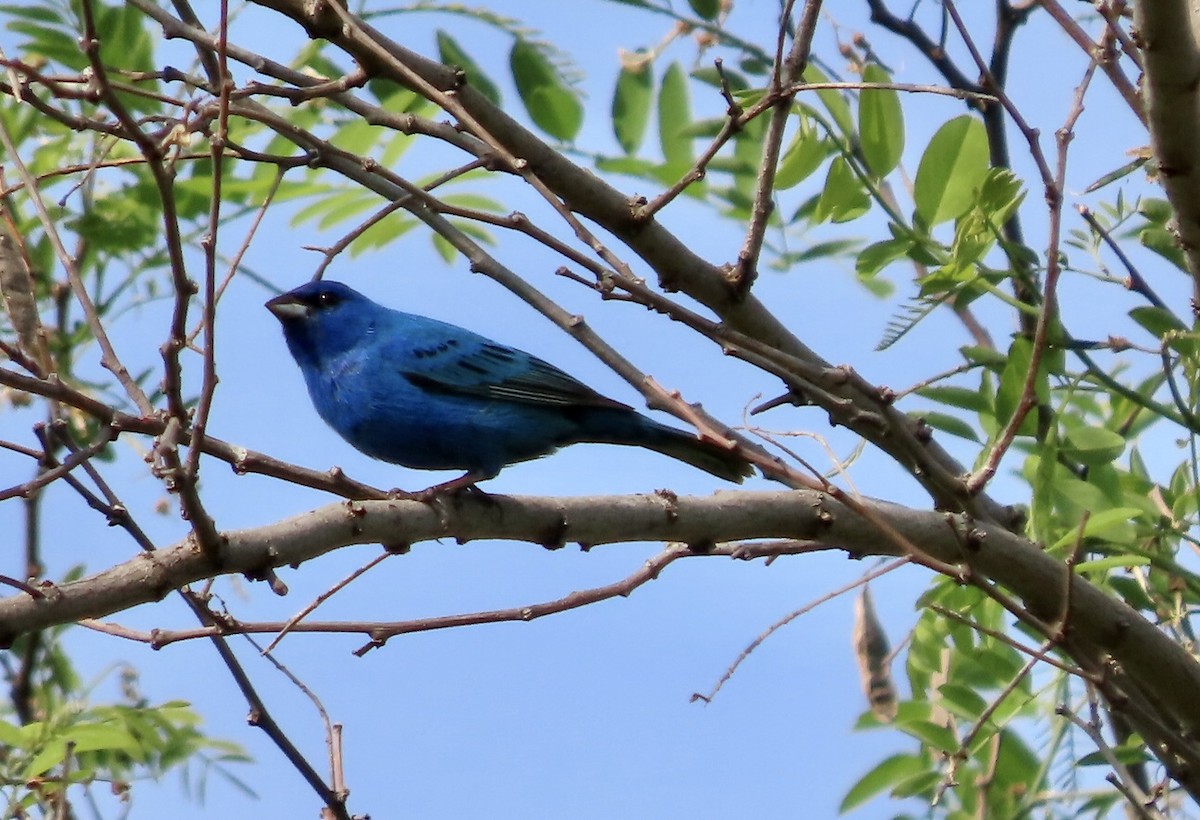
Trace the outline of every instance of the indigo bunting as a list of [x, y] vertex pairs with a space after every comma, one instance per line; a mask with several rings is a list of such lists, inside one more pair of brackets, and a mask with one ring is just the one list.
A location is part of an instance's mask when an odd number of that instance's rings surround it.
[[495, 476], [506, 464], [537, 458], [572, 443], [593, 442], [640, 446], [671, 456], [726, 480], [738, 482], [753, 472], [748, 462], [725, 449], [646, 418], [629, 407], [600, 394], [543, 360], [451, 324], [389, 309], [336, 281], [310, 282], [265, 303], [281, 323], [288, 348], [301, 370], [311, 399], [320, 417], [355, 448], [374, 458], [415, 468], [466, 470], [466, 475], [444, 486], [467, 486]]

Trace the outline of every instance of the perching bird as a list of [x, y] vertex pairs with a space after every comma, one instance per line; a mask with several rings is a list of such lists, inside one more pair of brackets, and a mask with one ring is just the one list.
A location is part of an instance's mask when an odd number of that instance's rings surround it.
[[753, 473], [748, 462], [728, 450], [646, 418], [625, 405], [605, 397], [543, 360], [450, 324], [385, 308], [340, 282], [312, 281], [265, 303], [281, 322], [288, 348], [303, 373], [310, 397], [322, 419], [359, 451], [375, 458], [415, 468], [464, 470], [467, 474], [446, 486], [464, 486], [493, 477], [507, 464], [540, 457], [572, 443], [592, 442], [642, 446], [673, 457], [734, 483]]

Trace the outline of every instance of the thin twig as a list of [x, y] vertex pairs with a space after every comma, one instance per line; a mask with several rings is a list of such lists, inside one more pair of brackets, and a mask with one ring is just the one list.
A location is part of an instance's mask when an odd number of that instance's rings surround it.
[[[999, 92], [1000, 100], [1029, 142], [1032, 155], [1042, 173], [1049, 216], [1049, 233], [1045, 281], [1042, 296], [1042, 308], [1033, 335], [1029, 365], [1018, 401], [1010, 418], [983, 459], [981, 466], [968, 477], [965, 485], [972, 494], [980, 492], [991, 479], [1019, 432], [1028, 414], [1038, 403], [1036, 387], [1041, 374], [1041, 363], [1047, 344], [1050, 328], [1057, 319], [1057, 287], [1062, 268], [1059, 252], [1062, 224], [1062, 204], [1067, 166], [1068, 147], [1073, 137], [1073, 129], [1084, 108], [1084, 99], [1097, 65], [1093, 59], [1076, 89], [1072, 106], [1063, 125], [1056, 133], [1058, 153], [1056, 172], [1052, 176], [1040, 149], [1037, 133], [1028, 126], [1006, 94]], [[945, 6], [982, 69], [986, 69], [972, 42], [952, 0], [944, 0]]]
[[1140, 820], [1166, 820], [1165, 816], [1156, 807], [1153, 800], [1138, 787], [1134, 778], [1104, 737], [1097, 723], [1083, 720], [1065, 704], [1062, 704], [1055, 709], [1056, 714], [1064, 717], [1088, 736], [1112, 769], [1109, 780], [1121, 793], [1126, 798], [1128, 806]]
[[289, 632], [328, 599], [386, 559], [395, 553], [385, 550], [366, 564], [360, 567], [319, 595], [285, 623], [273, 640], [261, 651], [264, 655], [272, 652]]
[[[1099, 49], [1097, 45], [1078, 23], [1073, 15], [1061, 6], [1057, 0], [1038, 0], [1038, 4], [1052, 18], [1086, 55], [1095, 60]], [[1098, 64], [1107, 76], [1120, 97], [1124, 100], [1130, 110], [1143, 126], [1147, 126], [1147, 116], [1142, 98], [1135, 84], [1125, 77], [1117, 63], [1111, 60], [1104, 60]], [[1140, 53], [1125, 34], [1121, 39], [1123, 46], [1127, 41], [1131, 47], [1127, 53], [1132, 56]], [[1133, 58], [1140, 72], [1141, 68], [1139, 56]], [[1112, 26], [1111, 21], [1106, 31], [1121, 30]], [[1105, 5], [1101, 3], [1095, 6]]]
[[[724, 557], [745, 561], [763, 558], [769, 561], [780, 556], [805, 554], [836, 549], [829, 544], [792, 540], [773, 540], [742, 543], [725, 543], [698, 550], [691, 550], [681, 544], [670, 547], [650, 559], [638, 571], [615, 583], [572, 593], [559, 599], [503, 609], [394, 622], [364, 621], [329, 622], [301, 621], [290, 626], [292, 632], [332, 634], [365, 634], [372, 637], [372, 642], [354, 651], [360, 655], [380, 646], [389, 638], [400, 635], [485, 624], [511, 622], [525, 622], [568, 611], [603, 600], [627, 596], [641, 586], [658, 577], [666, 566], [683, 557]], [[229, 622], [192, 629], [139, 631], [119, 624], [84, 618], [78, 622], [81, 626], [109, 635], [143, 643], [159, 649], [174, 643], [219, 635], [279, 633], [289, 622]]]
[[1082, 217], [1104, 242], [1115, 255], [1125, 268], [1128, 278], [1125, 284], [1128, 290], [1140, 294], [1154, 307], [1169, 311], [1169, 307], [1155, 292], [1125, 252], [1120, 244], [1113, 239], [1110, 233], [1099, 221], [1086, 205], [1079, 204], [1075, 207]]
[[708, 705], [732, 677], [743, 662], [764, 642], [773, 634], [797, 618], [825, 603], [909, 563], [910, 558], [904, 557], [887, 563], [876, 569], [866, 573], [862, 576], [823, 595], [778, 620], [761, 633], [744, 648], [722, 676], [707, 694], [693, 693], [690, 699], [694, 702], [698, 700]]
[[[792, 97], [783, 96], [772, 108], [766, 131], [751, 214], [744, 241], [729, 276], [734, 292], [743, 296], [753, 286], [770, 216], [774, 210], [774, 188], [785, 129], [792, 110]], [[779, 39], [771, 76], [771, 87], [778, 93], [784, 86], [796, 83], [806, 68], [822, 0], [806, 0], [794, 36], [791, 50], [785, 58], [783, 52], [784, 25], [779, 26]], [[788, 19], [794, 0], [787, 0], [783, 13], [784, 20]]]
[[35, 179], [21, 158], [4, 119], [0, 117], [0, 144], [4, 147], [7, 158], [24, 184], [50, 244], [67, 274], [72, 291], [82, 310], [89, 329], [102, 351], [101, 364], [113, 374], [142, 414], [149, 417], [155, 410], [146, 395], [134, 380], [117, 355], [84, 282], [76, 261], [68, 252], [57, 229], [57, 223], [50, 214], [40, 194]]

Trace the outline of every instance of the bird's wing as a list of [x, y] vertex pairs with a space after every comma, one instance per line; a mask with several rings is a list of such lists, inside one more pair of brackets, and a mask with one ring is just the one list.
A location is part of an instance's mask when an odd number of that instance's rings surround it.
[[411, 355], [405, 357], [400, 366], [401, 373], [412, 382], [427, 389], [537, 405], [562, 407], [581, 406], [627, 407], [604, 396], [550, 364], [530, 354], [476, 336], [463, 334], [420, 343], [411, 348]]

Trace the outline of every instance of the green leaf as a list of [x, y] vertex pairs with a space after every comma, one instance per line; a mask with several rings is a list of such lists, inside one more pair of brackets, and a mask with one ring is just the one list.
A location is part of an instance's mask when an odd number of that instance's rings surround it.
[[681, 134], [685, 135], [692, 138], [715, 138], [727, 122], [727, 117], [710, 117], [695, 120], [689, 125], [681, 129]]
[[915, 737], [923, 743], [934, 750], [948, 754], [958, 750], [959, 743], [953, 732], [945, 726], [929, 721], [911, 721], [899, 727], [905, 732]]
[[1146, 197], [1139, 200], [1137, 211], [1150, 222], [1162, 227], [1166, 227], [1174, 215], [1174, 210], [1167, 200], [1159, 198]]
[[1112, 569], [1120, 569], [1138, 566], [1149, 566], [1152, 562], [1148, 556], [1132, 554], [1121, 554], [1085, 561], [1078, 563], [1075, 568], [1077, 572], [1105, 572]]
[[850, 221], [864, 214], [870, 207], [870, 198], [861, 181], [843, 157], [837, 157], [831, 164], [820, 198], [813, 216], [815, 223], [830, 220], [834, 222], [843, 222]]
[[459, 68], [465, 77], [467, 84], [473, 87], [491, 102], [497, 106], [501, 105], [501, 96], [498, 88], [486, 75], [478, 65], [448, 33], [440, 29], [436, 33], [436, 40], [439, 52], [439, 58], [442, 63]]
[[336, 146], [348, 152], [358, 154], [366, 154], [383, 134], [382, 130], [377, 128], [364, 119], [355, 118], [338, 128], [336, 132], [331, 136], [330, 141]]
[[882, 351], [895, 344], [940, 306], [944, 303], [944, 299], [920, 297], [902, 304], [888, 322], [884, 335], [876, 346], [876, 351]]
[[912, 777], [928, 770], [929, 766], [928, 762], [918, 755], [906, 754], [896, 754], [882, 761], [858, 780], [849, 790], [839, 806], [839, 813], [844, 814], [856, 808], [881, 793]]
[[892, 797], [904, 798], [921, 795], [923, 800], [932, 794], [943, 780], [945, 776], [936, 768], [926, 766], [926, 770], [913, 776], [898, 784], [892, 790]]
[[1024, 664], [1022, 656], [1009, 646], [995, 643], [990, 646], [980, 646], [971, 656], [971, 660], [977, 662], [979, 669], [983, 671], [986, 686], [998, 688], [1012, 680], [1020, 671]]
[[11, 21], [6, 26], [10, 31], [26, 35], [29, 39], [20, 44], [21, 55], [26, 60], [39, 57], [55, 62], [77, 71], [82, 70], [88, 63], [79, 46], [77, 39], [56, 28], [52, 28], [35, 23], [20, 21]]
[[[322, 227], [328, 227], [344, 218], [359, 213], [371, 205], [360, 196], [361, 192], [357, 190], [337, 190], [317, 197], [310, 203], [293, 214], [290, 221], [291, 226], [295, 227], [318, 218]], [[352, 213], [345, 213], [342, 209], [353, 206]]]
[[545, 54], [533, 44], [523, 40], [517, 40], [510, 53], [510, 66], [517, 90], [531, 118], [537, 126], [552, 137], [565, 142], [573, 141], [583, 122], [583, 108], [575, 92], [561, 77]]
[[22, 748], [26, 742], [26, 738], [25, 734], [20, 727], [14, 725], [5, 720], [0, 720], [0, 746], [10, 749]]
[[694, 161], [692, 139], [683, 130], [692, 124], [687, 75], [679, 63], [675, 62], [667, 69], [661, 84], [658, 105], [658, 124], [661, 148], [667, 165], [682, 172], [692, 165]]
[[941, 696], [941, 704], [960, 717], [970, 720], [975, 720], [988, 708], [988, 702], [973, 689], [967, 686], [952, 682], [948, 682], [939, 687], [939, 692]]
[[776, 190], [786, 190], [795, 186], [812, 174], [834, 150], [827, 141], [822, 139], [808, 118], [801, 113], [799, 117], [799, 126], [781, 159], [776, 173], [775, 184]]
[[978, 206], [993, 227], [1003, 225], [1013, 214], [1025, 198], [1025, 192], [1020, 179], [1007, 168], [989, 168], [979, 193]]
[[1054, 465], [1053, 479], [1048, 486], [1058, 505], [1072, 505], [1076, 509], [1068, 511], [1077, 514], [1085, 510], [1104, 510], [1111, 503], [1100, 489], [1095, 485], [1080, 479], [1061, 465]]
[[1160, 227], [1149, 227], [1142, 230], [1139, 234], [1139, 239], [1145, 247], [1155, 252], [1181, 270], [1186, 270], [1186, 263], [1184, 255], [1177, 243], [1177, 238], [1173, 231]]
[[349, 247], [350, 254], [353, 259], [368, 250], [381, 248], [394, 241], [417, 225], [417, 220], [403, 216], [398, 213], [393, 213], [373, 225], [355, 238]]
[[[1082, 537], [1087, 538], [1101, 537], [1129, 524], [1133, 520], [1142, 516], [1142, 510], [1134, 507], [1116, 507], [1101, 510], [1090, 515], [1083, 529]], [[1064, 534], [1050, 549], [1057, 550], [1074, 543], [1080, 536], [1078, 528], [1073, 526], [1070, 531]], [[1133, 556], [1122, 556], [1130, 561], [1117, 562], [1119, 566], [1132, 565], [1144, 563]]]
[[873, 276], [893, 261], [906, 255], [913, 244], [912, 240], [907, 238], [895, 238], [874, 243], [861, 251], [856, 260], [856, 273], [860, 276]]
[[1107, 579], [1107, 584], [1115, 590], [1128, 605], [1135, 609], [1153, 612], [1155, 605], [1152, 599], [1137, 581], [1132, 578], [1121, 576], [1113, 576]]
[[[74, 744], [73, 751], [77, 754], [85, 752], [101, 750], [119, 750], [139, 758], [143, 756], [143, 747], [131, 734], [127, 728], [118, 723], [86, 724], [73, 727], [65, 733], [68, 740]], [[152, 737], [148, 737], [143, 739], [149, 741]]]
[[817, 242], [807, 246], [804, 250], [791, 255], [789, 259], [792, 265], [812, 261], [817, 259], [841, 256], [853, 251], [857, 245], [857, 240], [851, 239], [835, 239], [822, 242]]
[[[1040, 785], [1045, 785], [1038, 780], [1047, 776], [1042, 767], [1043, 759], [1040, 754], [1031, 750], [1019, 733], [1006, 728], [1002, 733], [995, 765], [995, 784], [1014, 784], [1013, 787], [1005, 787], [1005, 792], [1010, 788], [1015, 792], [1020, 787], [1023, 794], [1036, 792]], [[1090, 815], [1095, 817], [1110, 816], [1108, 812], [1101, 811]], [[1023, 699], [1009, 697], [1007, 701], [1019, 701]], [[1009, 816], [1014, 816], [1016, 812], [1005, 812]], [[1085, 812], [1080, 812], [1078, 816], [1085, 816]]]
[[856, 274], [856, 280], [870, 293], [879, 298], [889, 298], [895, 293], [895, 287], [891, 282], [884, 278], [871, 275]]
[[[1002, 372], [995, 402], [995, 416], [1000, 423], [1006, 425], [1017, 411], [1032, 358], [1032, 343], [1026, 338], [1017, 338], [1010, 347], [1006, 364]], [[1030, 436], [1036, 433], [1036, 413], [1026, 413], [1018, 434]], [[1034, 382], [1035, 397], [1043, 402], [1048, 394], [1048, 384], [1043, 372]]]
[[959, 347], [961, 355], [969, 362], [982, 365], [999, 370], [1007, 361], [1007, 356], [991, 347], [972, 345]]
[[[832, 89], [822, 89], [815, 92], [822, 103], [833, 119], [837, 127], [848, 140], [853, 140], [855, 136], [854, 122], [849, 105], [839, 91]], [[829, 78], [816, 66], [809, 64], [806, 68], [803, 75], [804, 81], [812, 83], [824, 83], [829, 82]]]
[[433, 245], [446, 264], [452, 264], [457, 257], [458, 252], [441, 234], [431, 234]]
[[[100, 60], [109, 65], [132, 71], [152, 71], [155, 67], [153, 63], [153, 44], [146, 25], [146, 20], [140, 11], [127, 3], [100, 7], [96, 22], [101, 43]], [[153, 90], [155, 85], [142, 85], [146, 90]], [[150, 102], [142, 98], [139, 105], [144, 106]]]
[[612, 173], [647, 179], [658, 179], [655, 171], [658, 165], [647, 160], [634, 157], [618, 157], [614, 158], [601, 158], [597, 160], [596, 167], [600, 170]]
[[915, 415], [923, 419], [930, 427], [955, 436], [976, 442], [980, 441], [978, 434], [968, 423], [954, 416], [936, 412], [923, 412]]
[[1069, 430], [1066, 435], [1066, 441], [1060, 450], [1088, 466], [1095, 466], [1113, 461], [1125, 450], [1126, 440], [1117, 433], [1102, 427], [1088, 426]]
[[1131, 309], [1128, 314], [1133, 320], [1154, 337], [1160, 338], [1168, 332], [1177, 331], [1182, 332], [1188, 329], [1170, 310], [1151, 306], [1142, 306]]
[[924, 387], [917, 391], [918, 395], [941, 404], [952, 406], [978, 413], [992, 413], [992, 405], [989, 397], [981, 391], [950, 385]]
[[89, 249], [113, 252], [134, 252], [151, 246], [161, 227], [154, 217], [154, 213], [127, 195], [96, 195], [91, 208], [84, 210], [78, 217], [62, 220], [87, 240]]
[[946, 123], [937, 131], [927, 147], [919, 165], [914, 185], [914, 196], [918, 216], [930, 227], [957, 217], [964, 213], [975, 200], [977, 191], [987, 174], [989, 160], [987, 135], [981, 123], [970, 115], [963, 115]]
[[751, 86], [746, 77], [726, 65], [719, 71], [712, 65], [696, 68], [691, 71], [692, 78], [709, 85], [718, 90], [728, 87], [736, 96]]
[[[1149, 158], [1142, 156], [1134, 159], [1102, 175], [1084, 189], [1083, 193], [1092, 193], [1108, 185], [1118, 181], [1137, 171], [1149, 162]], [[1118, 190], [1118, 197], [1122, 194]]]
[[721, 5], [721, 0], [688, 0], [688, 4], [696, 15], [705, 20], [710, 21], [716, 19], [720, 11]]
[[[869, 168], [877, 178], [885, 176], [897, 166], [903, 151], [905, 137], [903, 114], [898, 93], [891, 89], [863, 89], [859, 96], [859, 123], [860, 143]], [[880, 83], [891, 83], [891, 76], [878, 64], [869, 64], [862, 75], [865, 82]]]
[[50, 23], [62, 23], [62, 11], [49, 7], [26, 6], [15, 4], [0, 4], [0, 13], [9, 16]]
[[642, 142], [649, 120], [653, 91], [649, 61], [629, 60], [624, 62], [616, 83], [612, 106], [614, 134], [623, 151], [627, 154], [635, 153]]
[[1111, 766], [1110, 755], [1115, 756], [1117, 760], [1129, 766], [1147, 763], [1154, 759], [1140, 742], [1137, 746], [1127, 746], [1110, 749], [1108, 755], [1098, 751], [1085, 754], [1074, 763], [1075, 766]]

